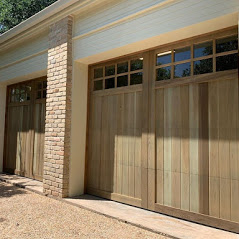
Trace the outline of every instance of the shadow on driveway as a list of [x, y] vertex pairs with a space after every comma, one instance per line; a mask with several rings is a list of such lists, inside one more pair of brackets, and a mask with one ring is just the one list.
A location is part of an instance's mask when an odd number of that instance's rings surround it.
[[12, 185], [7, 184], [2, 182], [0, 182], [0, 199], [2, 198], [16, 196], [14, 195], [26, 194], [27, 192]]

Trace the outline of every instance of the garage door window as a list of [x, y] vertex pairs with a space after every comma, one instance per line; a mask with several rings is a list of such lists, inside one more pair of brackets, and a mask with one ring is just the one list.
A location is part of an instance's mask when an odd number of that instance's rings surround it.
[[189, 78], [194, 76], [216, 72], [229, 70], [238, 69], [238, 37], [237, 35], [217, 37], [216, 35], [209, 39], [204, 38], [201, 42], [199, 38], [193, 40], [181, 43], [182, 47], [177, 44], [172, 45], [171, 49], [169, 47], [164, 50], [159, 50], [156, 55], [155, 69], [156, 71], [155, 77], [156, 81], [165, 81], [182, 78]]
[[30, 100], [31, 87], [27, 85], [18, 85], [20, 86], [15, 86], [15, 87], [10, 89], [10, 103], [22, 103]]
[[40, 81], [42, 82], [38, 82], [37, 85], [37, 90], [36, 99], [44, 99], [46, 98], [47, 82], [48, 81]]
[[114, 64], [110, 64], [99, 67], [94, 68], [93, 71], [93, 91], [98, 91], [114, 89], [125, 87], [130, 87], [130, 86], [142, 84], [143, 80], [143, 64], [144, 60], [141, 56], [137, 58], [130, 58], [132, 59], [117, 62]]

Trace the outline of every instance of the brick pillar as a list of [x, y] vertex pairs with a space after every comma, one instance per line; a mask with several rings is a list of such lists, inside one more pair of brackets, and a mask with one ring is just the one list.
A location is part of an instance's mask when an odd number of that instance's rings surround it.
[[72, 17], [69, 16], [50, 26], [49, 37], [48, 63], [47, 82], [48, 84], [47, 89], [46, 112], [45, 139], [45, 146], [44, 169], [43, 183], [44, 193], [47, 195], [52, 195], [58, 197], [67, 197], [69, 189], [69, 169], [70, 147], [71, 117], [71, 102], [72, 80]]

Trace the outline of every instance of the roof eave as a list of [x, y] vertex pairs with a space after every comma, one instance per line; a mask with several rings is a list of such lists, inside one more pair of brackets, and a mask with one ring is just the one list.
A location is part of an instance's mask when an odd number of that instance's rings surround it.
[[77, 2], [83, 2], [88, 0], [63, 0], [58, 0], [58, 1], [47, 7], [41, 11], [24, 21], [6, 32], [1, 35], [0, 36], [0, 44], [1, 44], [12, 38], [17, 35], [29, 29], [47, 19], [52, 17], [53, 16], [57, 13], [67, 8], [73, 4]]

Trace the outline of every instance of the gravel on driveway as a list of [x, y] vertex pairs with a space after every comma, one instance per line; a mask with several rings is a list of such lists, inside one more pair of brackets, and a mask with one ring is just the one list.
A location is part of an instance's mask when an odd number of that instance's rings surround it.
[[148, 231], [101, 215], [73, 206], [57, 200], [39, 195], [2, 182], [0, 182], [0, 239], [24, 239], [35, 238], [39, 239], [44, 238], [55, 238], [59, 239], [78, 238], [82, 239], [91, 238], [101, 239], [102, 238], [118, 239], [137, 238], [137, 239], [146, 238], [155, 239], [153, 238], [166, 239], [166, 237]]

